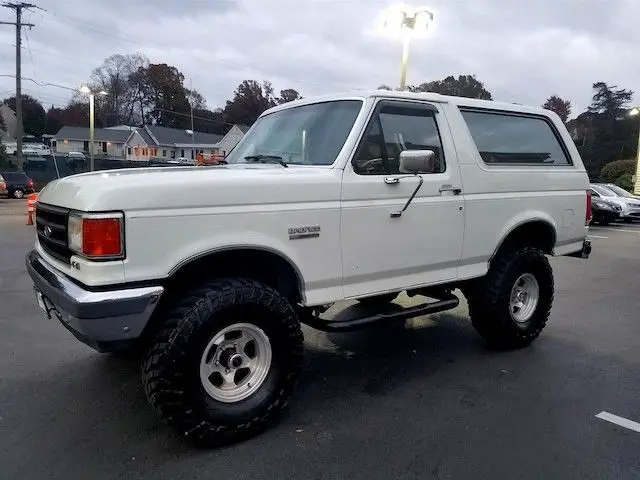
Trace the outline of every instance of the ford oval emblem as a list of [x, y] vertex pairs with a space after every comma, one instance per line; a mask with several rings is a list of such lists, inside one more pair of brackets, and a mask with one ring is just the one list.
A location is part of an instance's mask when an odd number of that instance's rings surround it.
[[45, 226], [43, 232], [46, 237], [50, 237], [52, 233], [52, 230], [50, 226]]

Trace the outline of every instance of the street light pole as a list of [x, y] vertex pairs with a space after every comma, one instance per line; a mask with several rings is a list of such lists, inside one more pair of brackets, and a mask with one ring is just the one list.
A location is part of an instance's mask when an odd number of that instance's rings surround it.
[[89, 145], [90, 167], [90, 171], [93, 172], [95, 167], [94, 162], [94, 151], [95, 129], [95, 96], [92, 92], [89, 95], [89, 100], [90, 114], [89, 116], [90, 130], [89, 134], [90, 138]]
[[406, 90], [406, 79], [407, 73], [409, 52], [410, 42], [411, 39], [409, 34], [405, 34], [403, 40], [402, 62], [401, 65], [400, 90]]
[[[79, 91], [88, 95], [89, 97], [89, 147], [90, 167], [90, 171], [94, 171], [95, 167], [94, 161], [95, 125], [95, 97], [96, 93], [91, 90], [87, 85], [82, 85], [79, 90]], [[108, 95], [103, 89], [102, 91], [97, 92], [98, 95]]]
[[[636, 165], [633, 195], [640, 195], [640, 124], [639, 122], [638, 139], [638, 145], [636, 155]], [[640, 107], [634, 107], [629, 113], [630, 116], [638, 116], [640, 113]]]

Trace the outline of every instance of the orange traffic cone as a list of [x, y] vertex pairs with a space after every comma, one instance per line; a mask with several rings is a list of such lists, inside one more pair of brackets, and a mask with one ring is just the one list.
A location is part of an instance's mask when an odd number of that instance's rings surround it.
[[35, 211], [35, 206], [37, 199], [37, 193], [34, 193], [27, 195], [27, 212], [28, 216], [26, 225], [34, 225], [33, 219], [33, 215]]

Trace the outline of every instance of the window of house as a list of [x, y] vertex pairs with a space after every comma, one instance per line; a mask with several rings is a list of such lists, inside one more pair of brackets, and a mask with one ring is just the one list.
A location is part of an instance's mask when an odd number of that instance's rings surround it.
[[167, 152], [164, 148], [162, 151], [162, 157], [166, 157], [167, 156]]
[[171, 159], [175, 159], [176, 155], [176, 152], [172, 150], [170, 153], [170, 157]]
[[132, 149], [131, 147], [127, 147], [127, 154], [130, 155], [132, 154]]
[[106, 154], [107, 152], [107, 142], [102, 142], [102, 152]]
[[553, 125], [544, 117], [529, 116], [507, 113], [476, 110], [461, 110], [462, 114], [481, 157], [485, 164], [512, 165], [536, 165], [540, 166], [555, 165], [564, 166], [572, 164]]
[[442, 173], [446, 170], [441, 140], [435, 116], [436, 112], [432, 106], [424, 104], [393, 101], [384, 101], [379, 103], [369, 123], [353, 160], [354, 171], [359, 174], [368, 175], [383, 175], [399, 173], [399, 160], [400, 152], [407, 150], [432, 150], [435, 154], [435, 173]]
[[89, 141], [84, 141], [83, 144], [83, 151], [88, 152], [89, 150]]

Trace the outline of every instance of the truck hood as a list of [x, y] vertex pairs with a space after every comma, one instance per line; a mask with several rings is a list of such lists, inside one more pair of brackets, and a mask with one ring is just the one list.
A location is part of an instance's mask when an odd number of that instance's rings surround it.
[[101, 171], [75, 175], [52, 181], [39, 193], [38, 202], [79, 210], [96, 212], [113, 210], [128, 211], [192, 208], [215, 206], [227, 206], [309, 202], [339, 200], [340, 170], [324, 167], [291, 166], [287, 168], [277, 165], [249, 165], [244, 164], [207, 167], [155, 167]]

